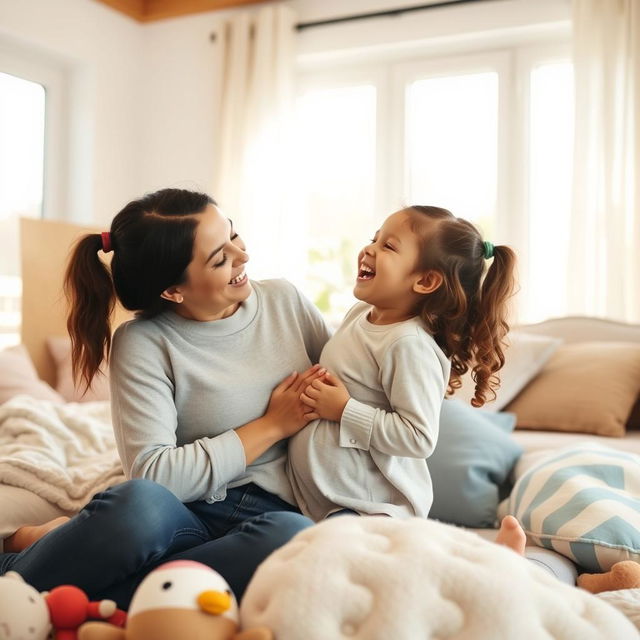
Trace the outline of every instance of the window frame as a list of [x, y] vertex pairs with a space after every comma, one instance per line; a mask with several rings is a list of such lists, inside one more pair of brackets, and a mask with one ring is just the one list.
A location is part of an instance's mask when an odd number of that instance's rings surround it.
[[0, 72], [42, 85], [45, 92], [44, 159], [43, 174], [43, 193], [41, 217], [51, 219], [60, 218], [60, 212], [67, 211], [68, 197], [68, 123], [67, 116], [69, 104], [68, 78], [65, 69], [49, 62], [39, 55], [32, 52], [9, 46], [0, 42]]
[[496, 71], [498, 75], [498, 127], [496, 181], [496, 213], [495, 224], [498, 229], [505, 230], [507, 236], [510, 235], [507, 199], [499, 185], [509, 183], [510, 164], [508, 160], [507, 142], [511, 126], [511, 120], [509, 106], [512, 87], [503, 85], [510, 83], [509, 70], [511, 59], [510, 51], [497, 50], [480, 53], [466, 53], [461, 55], [437, 57], [397, 64], [392, 66], [394, 106], [392, 113], [392, 122], [394, 146], [392, 150], [393, 164], [393, 184], [390, 191], [401, 195], [402, 202], [389, 203], [392, 210], [404, 204], [408, 204], [409, 176], [407, 169], [407, 154], [404, 146], [406, 113], [406, 88], [409, 83], [424, 79]]
[[[536, 66], [571, 60], [571, 44], [567, 41], [550, 43], [537, 43], [517, 48], [514, 52], [515, 104], [515, 120], [518, 124], [515, 134], [514, 157], [521, 157], [520, 164], [514, 163], [517, 170], [514, 176], [513, 211], [519, 211], [518, 222], [513, 228], [512, 242], [517, 249], [520, 258], [518, 266], [518, 276], [521, 289], [528, 288], [530, 280], [530, 262], [531, 252], [529, 237], [532, 221], [530, 206], [530, 136], [531, 73]], [[531, 319], [525, 316], [523, 322]]]
[[[363, 65], [355, 65], [344, 68], [332, 69], [308, 70], [299, 75], [296, 90], [296, 96], [300, 96], [303, 92], [315, 90], [326, 90], [368, 84], [374, 85], [376, 92], [376, 115], [375, 119], [376, 139], [376, 164], [375, 173], [377, 177], [385, 174], [386, 166], [385, 152], [390, 144], [390, 133], [387, 126], [390, 106], [388, 101], [389, 69], [368, 63]], [[388, 200], [388, 185], [386, 180], [376, 179], [374, 196], [373, 217], [370, 221], [372, 228], [377, 219], [389, 211], [385, 205]]]
[[[19, 46], [13, 43], [0, 39], [0, 72], [41, 85], [44, 89], [45, 107], [42, 200], [39, 218], [52, 219], [68, 217], [69, 179], [69, 135], [68, 112], [70, 104], [69, 95], [69, 74], [64, 66], [52, 63], [46, 54]], [[19, 343], [20, 339], [22, 319], [19, 311], [19, 321], [15, 328], [15, 332], [0, 332], [0, 341], [3, 347]], [[4, 291], [0, 291], [0, 296], [14, 298], [6, 295]]]
[[529, 207], [529, 135], [530, 73], [536, 66], [571, 60], [570, 32], [560, 29], [529, 34], [520, 40], [517, 36], [458, 43], [458, 47], [449, 45], [440, 51], [431, 46], [402, 55], [396, 50], [356, 56], [351, 62], [343, 62], [334, 55], [305, 56], [300, 63], [298, 71], [299, 87], [331, 87], [348, 85], [368, 79], [377, 89], [377, 105], [376, 188], [374, 214], [377, 222], [394, 210], [406, 204], [408, 179], [406, 151], [404, 143], [406, 106], [405, 89], [410, 82], [424, 78], [487, 71], [498, 71], [498, 153], [495, 234], [490, 240], [495, 244], [506, 243], [511, 245], [519, 255], [518, 276], [521, 291], [527, 287], [531, 254], [528, 238], [532, 222]]

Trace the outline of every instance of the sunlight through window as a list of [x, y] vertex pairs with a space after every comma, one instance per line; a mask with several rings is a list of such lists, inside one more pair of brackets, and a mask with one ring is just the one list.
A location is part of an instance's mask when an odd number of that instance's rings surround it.
[[4, 73], [0, 73], [0, 236], [2, 240], [2, 251], [0, 255], [0, 348], [19, 341], [21, 283], [20, 278], [18, 221], [21, 216], [41, 216], [43, 197], [45, 96], [44, 86]]
[[530, 80], [530, 109], [529, 132], [530, 166], [529, 177], [529, 265], [528, 292], [524, 299], [527, 305], [526, 317], [533, 321], [566, 314], [566, 301], [567, 271], [571, 202], [574, 116], [573, 89], [573, 65], [568, 62], [540, 65], [532, 70]]
[[306, 244], [309, 257], [305, 281], [301, 284], [320, 309], [333, 320], [340, 320], [354, 300], [351, 293], [355, 280], [357, 256], [359, 249], [372, 231], [375, 189], [376, 149], [376, 88], [370, 84], [335, 88], [310, 90], [300, 96], [297, 106], [296, 141], [297, 146], [296, 183], [300, 191], [300, 209], [306, 220]]
[[462, 217], [480, 225], [484, 234], [491, 235], [496, 211], [498, 139], [498, 73], [491, 72], [420, 79], [407, 86], [405, 141], [407, 166], [407, 188], [408, 204], [423, 204], [443, 207]]

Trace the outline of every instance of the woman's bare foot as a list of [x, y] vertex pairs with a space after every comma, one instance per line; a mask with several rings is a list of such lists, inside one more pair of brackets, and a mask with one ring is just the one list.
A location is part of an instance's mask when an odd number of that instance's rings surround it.
[[63, 516], [38, 526], [24, 526], [19, 529], [13, 534], [4, 540], [4, 552], [19, 552], [25, 549], [51, 531], [56, 528], [69, 521], [69, 517]]
[[526, 534], [515, 517], [507, 514], [502, 520], [499, 532], [496, 539], [496, 543], [509, 547], [520, 555], [524, 555], [526, 540]]

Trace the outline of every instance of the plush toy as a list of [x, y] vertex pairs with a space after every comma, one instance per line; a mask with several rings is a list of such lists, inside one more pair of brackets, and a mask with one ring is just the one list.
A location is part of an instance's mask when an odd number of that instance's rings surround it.
[[115, 602], [111, 600], [102, 600], [98, 602], [89, 601], [88, 597], [80, 588], [69, 585], [64, 585], [55, 588], [44, 594], [54, 632], [53, 636], [54, 640], [77, 640], [77, 629], [90, 618], [99, 619], [104, 619], [112, 625], [123, 627], [126, 621], [126, 613], [116, 608]]
[[129, 610], [126, 629], [119, 629], [106, 623], [90, 622], [80, 626], [78, 640], [174, 640], [181, 637], [190, 640], [273, 640], [273, 635], [268, 629], [260, 628], [239, 632], [239, 620], [237, 603], [226, 581], [214, 570], [198, 562], [186, 561], [173, 561], [160, 566], [150, 573], [141, 583], [134, 594]]
[[18, 638], [33, 640], [45, 640], [50, 632], [51, 626], [48, 608], [42, 595], [34, 588], [25, 582], [19, 574], [10, 571], [0, 578], [0, 640], [14, 640]]
[[594, 594], [607, 591], [634, 588], [640, 588], [640, 563], [632, 561], [622, 561], [613, 565], [610, 571], [605, 573], [587, 574], [585, 573], [580, 575], [577, 580], [577, 585], [582, 588]]

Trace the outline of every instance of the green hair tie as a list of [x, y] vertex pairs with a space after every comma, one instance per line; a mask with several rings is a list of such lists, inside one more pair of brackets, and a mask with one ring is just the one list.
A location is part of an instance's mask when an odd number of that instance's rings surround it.
[[491, 242], [485, 241], [483, 243], [484, 253], [484, 257], [485, 259], [489, 259], [493, 257], [494, 255], [494, 246]]

